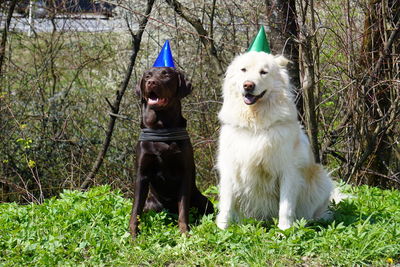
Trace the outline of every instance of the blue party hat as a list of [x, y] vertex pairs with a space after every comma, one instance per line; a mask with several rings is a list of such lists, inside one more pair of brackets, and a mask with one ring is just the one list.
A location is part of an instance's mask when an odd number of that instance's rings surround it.
[[154, 63], [153, 67], [170, 67], [175, 68], [175, 67], [171, 51], [170, 47], [169, 42], [170, 41], [166, 40], [155, 62]]

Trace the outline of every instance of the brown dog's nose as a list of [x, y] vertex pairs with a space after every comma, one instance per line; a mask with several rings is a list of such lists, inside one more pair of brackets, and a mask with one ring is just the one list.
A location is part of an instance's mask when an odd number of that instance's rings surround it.
[[156, 85], [156, 81], [153, 79], [149, 79], [148, 81], [147, 79], [146, 85], [149, 87], [155, 87]]
[[246, 91], [250, 91], [254, 90], [255, 87], [255, 83], [250, 81], [245, 81], [243, 85], [244, 90]]

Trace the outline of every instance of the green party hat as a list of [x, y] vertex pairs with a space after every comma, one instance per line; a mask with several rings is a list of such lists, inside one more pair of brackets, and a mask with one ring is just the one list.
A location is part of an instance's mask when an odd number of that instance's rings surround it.
[[262, 52], [271, 53], [269, 43], [267, 39], [265, 31], [263, 26], [261, 26], [256, 37], [255, 38], [247, 51], [248, 52], [253, 51]]

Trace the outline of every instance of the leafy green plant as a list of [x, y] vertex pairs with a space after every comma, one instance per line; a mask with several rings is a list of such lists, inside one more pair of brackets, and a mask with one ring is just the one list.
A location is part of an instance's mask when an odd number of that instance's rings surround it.
[[[140, 234], [136, 240], [132, 241], [127, 228], [131, 206], [131, 201], [122, 197], [120, 191], [111, 191], [110, 186], [100, 186], [84, 192], [66, 190], [57, 198], [48, 199], [42, 204], [19, 205], [14, 203], [0, 205], [0, 266], [32, 265], [37, 266], [113, 265], [118, 266], [162, 266], [166, 265], [189, 266], [197, 265], [204, 266], [248, 265], [255, 266], [283, 266], [304, 264], [311, 266], [372, 265], [376, 266], [399, 263], [400, 251], [400, 192], [395, 190], [382, 190], [365, 186], [359, 187], [346, 187], [346, 191], [353, 196], [332, 207], [334, 217], [332, 221], [307, 222], [301, 219], [290, 229], [282, 231], [277, 228], [276, 222], [262, 222], [249, 219], [240, 225], [233, 225], [224, 231], [217, 228], [214, 222], [214, 216], [210, 215], [193, 224], [189, 236], [181, 235], [176, 224], [176, 217], [165, 212], [159, 213], [148, 212], [141, 217]], [[207, 193], [216, 193], [216, 188], [210, 188]]]

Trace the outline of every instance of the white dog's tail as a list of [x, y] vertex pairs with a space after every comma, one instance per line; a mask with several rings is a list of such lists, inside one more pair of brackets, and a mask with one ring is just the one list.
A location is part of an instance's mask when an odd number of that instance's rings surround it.
[[338, 187], [335, 187], [330, 197], [330, 201], [335, 203], [336, 204], [337, 204], [343, 200], [346, 199], [350, 198], [353, 196], [340, 192], [340, 191]]
[[[349, 194], [347, 194], [340, 192], [340, 188], [335, 185], [334, 190], [333, 190], [329, 199], [329, 202], [332, 203], [337, 204], [346, 199], [352, 198], [353, 196]], [[324, 211], [320, 218], [329, 221], [334, 219], [334, 212], [328, 209], [325, 211]]]

